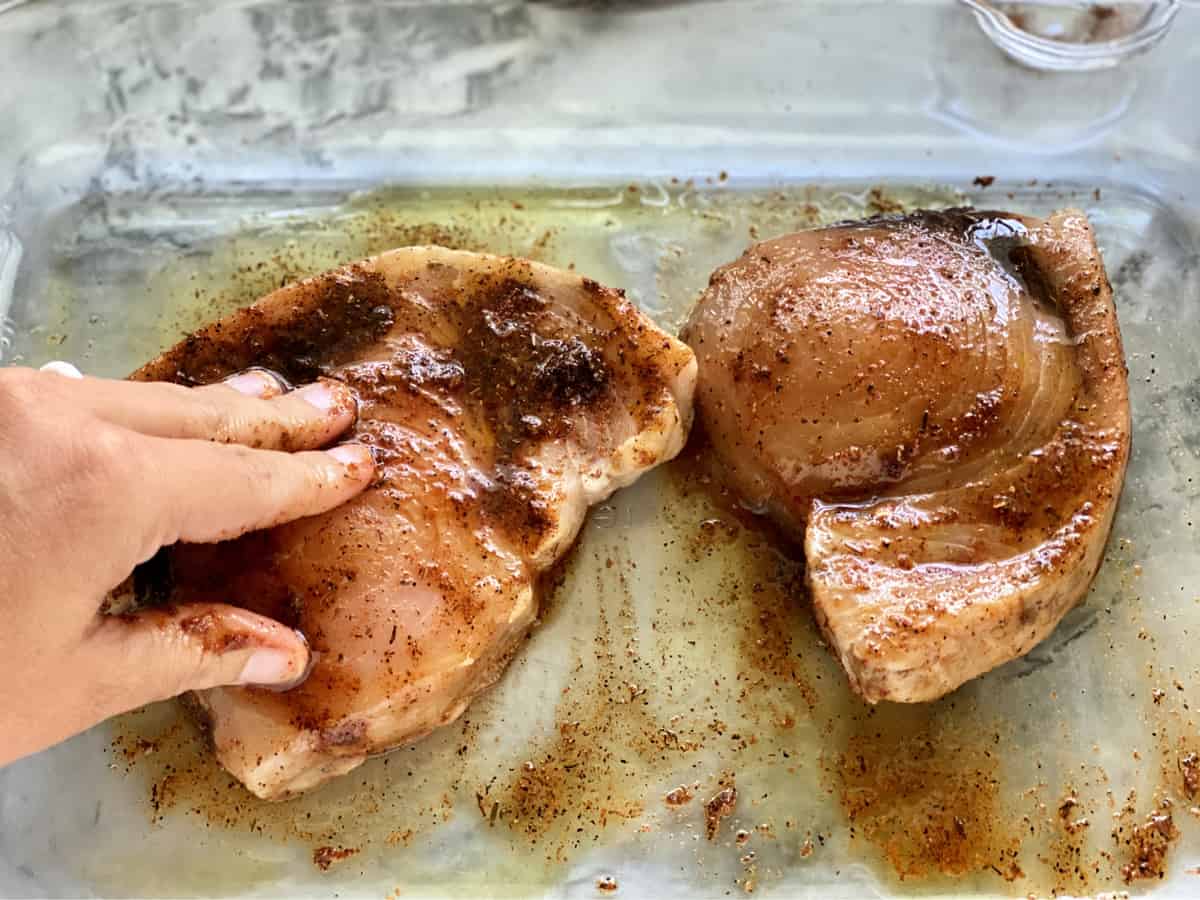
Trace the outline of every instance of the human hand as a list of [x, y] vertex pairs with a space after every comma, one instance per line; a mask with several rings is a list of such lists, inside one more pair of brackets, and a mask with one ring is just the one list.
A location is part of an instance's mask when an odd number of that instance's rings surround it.
[[355, 400], [347, 387], [335, 381], [320, 382], [286, 393], [267, 372], [250, 371], [217, 385], [191, 389], [163, 383], [138, 383], [81, 377], [63, 363], [49, 371], [0, 368], [0, 663], [0, 765], [56, 743], [115, 714], [188, 691], [233, 684], [289, 685], [305, 674], [310, 654], [302, 636], [276, 621], [224, 604], [192, 604], [110, 616], [100, 610], [106, 596], [161, 547], [177, 542], [214, 542], [328, 510], [353, 497], [370, 483], [375, 467], [367, 447], [347, 443], [323, 452], [298, 452], [327, 445], [355, 422]]

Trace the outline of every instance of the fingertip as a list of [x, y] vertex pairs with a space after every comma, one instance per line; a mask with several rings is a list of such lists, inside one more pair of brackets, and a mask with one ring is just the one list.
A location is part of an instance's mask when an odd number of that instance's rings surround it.
[[375, 474], [376, 464], [370, 448], [360, 443], [345, 443], [329, 449], [325, 452], [343, 466], [351, 477], [355, 480], [366, 482], [370, 481]]
[[312, 656], [306, 637], [299, 631], [236, 607], [225, 607], [223, 611], [228, 622], [235, 628], [244, 628], [249, 647], [239, 651], [244, 660], [232, 684], [262, 687], [277, 690], [286, 690], [299, 685], [306, 679], [311, 669]]
[[303, 654], [275, 649], [264, 649], [253, 651], [242, 668], [238, 680], [239, 685], [263, 687], [283, 691], [297, 686], [305, 680], [309, 672], [311, 655], [305, 647]]
[[304, 634], [298, 630], [293, 632], [298, 641], [299, 652], [295, 654], [286, 662], [278, 658], [284, 651], [268, 650], [258, 651], [248, 660], [241, 677], [241, 684], [281, 692], [294, 689], [305, 682], [315, 666], [317, 655], [309, 646]]
[[336, 418], [346, 418], [352, 423], [357, 417], [357, 397], [347, 384], [333, 379], [320, 379], [293, 392], [293, 396], [303, 400], [321, 412]]

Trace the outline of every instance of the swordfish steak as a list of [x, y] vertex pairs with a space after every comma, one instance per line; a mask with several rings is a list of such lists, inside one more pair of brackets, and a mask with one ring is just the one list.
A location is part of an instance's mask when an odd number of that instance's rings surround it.
[[234, 602], [294, 626], [307, 636], [315, 661], [307, 681], [286, 693], [247, 687], [211, 689], [195, 697], [209, 719], [219, 761], [260, 798], [275, 799], [302, 792], [456, 719], [479, 692], [496, 680], [536, 617], [538, 578], [569, 550], [590, 507], [681, 450], [689, 427], [697, 364], [689, 348], [656, 327], [618, 292], [575, 274], [524, 260], [421, 247], [399, 249], [283, 288], [182, 341], [134, 375], [138, 379], [201, 385], [250, 367], [265, 367], [295, 382], [328, 376], [353, 387], [360, 415], [351, 437], [372, 447], [379, 475], [365, 493], [336, 510], [219, 545], [174, 547], [168, 558], [170, 600]]
[[1127, 374], [1112, 293], [1091, 227], [1083, 213], [1068, 209], [1044, 218], [960, 209], [880, 218], [794, 234], [759, 244], [715, 273], [685, 332], [700, 361], [699, 415], [728, 476], [747, 504], [770, 515], [803, 544], [814, 613], [856, 691], [870, 701], [930, 701], [1035, 646], [1084, 595], [1100, 563], [1123, 483], [1131, 439]]

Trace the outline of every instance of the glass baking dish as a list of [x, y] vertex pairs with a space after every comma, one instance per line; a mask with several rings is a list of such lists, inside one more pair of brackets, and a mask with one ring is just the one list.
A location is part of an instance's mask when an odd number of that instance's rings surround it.
[[[1200, 9], [1185, 8], [1160, 46], [1111, 70], [1075, 76], [1023, 70], [990, 43], [966, 6], [940, 2], [435, 3], [0, 2], [0, 357], [27, 366], [62, 357], [97, 375], [122, 376], [189, 329], [292, 278], [396, 244], [431, 242], [537, 256], [623, 288], [663, 324], [676, 327], [710, 272], [755, 239], [811, 224], [911, 206], [968, 203], [1036, 213], [1075, 204], [1094, 221], [1114, 285], [1128, 355], [1135, 424], [1134, 454], [1107, 560], [1089, 596], [1040, 648], [930, 706], [868, 708], [854, 700], [811, 623], [794, 561], [751, 527], [722, 517], [679, 463], [654, 474], [595, 511], [532, 636], [503, 679], [460, 722], [293, 803], [260, 805], [221, 776], [174, 703], [140, 712], [0, 771], [0, 892], [6, 896], [730, 896], [1019, 896], [1131, 890], [1184, 898], [1200, 890], [1200, 813], [1186, 787], [1200, 735], [1190, 704], [1200, 693], [1194, 646], [1200, 619]], [[708, 840], [703, 801], [733, 781], [739, 804]], [[1155, 877], [1125, 882], [1140, 860]]]

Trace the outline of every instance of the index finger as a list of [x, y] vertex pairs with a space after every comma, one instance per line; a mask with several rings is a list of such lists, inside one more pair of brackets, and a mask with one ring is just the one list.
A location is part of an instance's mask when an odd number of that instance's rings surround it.
[[192, 388], [164, 382], [135, 382], [87, 377], [50, 385], [51, 389], [84, 406], [103, 420], [148, 436], [204, 440], [280, 450], [309, 449], [326, 445], [354, 424], [357, 414], [355, 394], [346, 384], [333, 379], [323, 379], [284, 394], [268, 372], [248, 372], [226, 382]]

